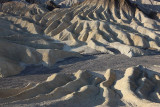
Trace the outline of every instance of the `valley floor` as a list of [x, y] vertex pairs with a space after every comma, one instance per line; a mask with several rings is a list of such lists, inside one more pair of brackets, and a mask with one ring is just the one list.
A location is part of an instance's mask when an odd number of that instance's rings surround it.
[[41, 82], [45, 80], [51, 75], [54, 73], [73, 73], [78, 71], [79, 70], [85, 70], [94, 71], [100, 73], [106, 73], [104, 72], [108, 69], [112, 69], [125, 71], [126, 68], [139, 65], [143, 65], [143, 66], [152, 70], [160, 73], [160, 55], [147, 56], [135, 57], [130, 58], [124, 55], [118, 55], [102, 54], [99, 54], [95, 55], [84, 55], [83, 57], [79, 58], [68, 58], [62, 61], [57, 62], [52, 68], [47, 68], [43, 66], [39, 65], [35, 66], [30, 66], [25, 69], [20, 75], [13, 76], [5, 78], [1, 78], [0, 81], [0, 88], [11, 88], [22, 87], [28, 84], [28, 83], [32, 83], [35, 84]]

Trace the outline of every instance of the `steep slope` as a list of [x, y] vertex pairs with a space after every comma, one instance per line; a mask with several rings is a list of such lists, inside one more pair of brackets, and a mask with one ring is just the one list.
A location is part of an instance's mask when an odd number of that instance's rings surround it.
[[150, 9], [153, 11], [155, 11], [160, 12], [160, 1], [158, 0], [130, 0], [133, 2], [137, 4], [142, 6], [143, 8]]
[[154, 107], [158, 107], [160, 102], [159, 90], [160, 86], [159, 82], [160, 78], [159, 74], [155, 73], [147, 69], [142, 66], [138, 66], [134, 67], [127, 68], [125, 72], [108, 69], [104, 75], [97, 74], [93, 72], [80, 70], [73, 74], [54, 74], [50, 76], [47, 80], [34, 86], [30, 85], [23, 88], [11, 89], [0, 89], [0, 96], [1, 98], [0, 103], [6, 106], [33, 106], [52, 106], [61, 107], [65, 105], [67, 107], [74, 106], [79, 107], [83, 107], [87, 105], [87, 107], [100, 106], [105, 106], [103, 107], [110, 106], [110, 107], [117, 106], [121, 106], [134, 107], [136, 106], [141, 107], [145, 106], [147, 107], [151, 106]]
[[58, 13], [53, 11], [51, 16], [50, 13], [42, 18], [41, 22], [46, 23], [47, 28], [44, 30], [45, 34], [56, 40], [65, 42], [68, 45], [74, 48], [74, 49], [81, 46], [85, 46], [90, 47], [98, 51], [110, 53], [115, 54], [117, 51], [130, 57], [147, 54], [149, 53], [144, 50], [149, 49], [154, 49], [159, 51], [159, 27], [160, 23], [156, 20], [149, 18], [149, 15], [144, 14], [139, 8], [129, 2], [129, 0], [91, 0], [87, 0], [80, 5], [67, 9], [59, 10]]
[[[160, 31], [159, 33], [160, 26], [160, 22], [157, 20], [150, 17], [150, 13], [148, 14], [144, 13], [137, 5], [131, 4], [129, 0], [87, 0], [82, 3], [74, 6], [70, 8], [65, 8], [55, 9], [51, 11], [46, 10], [42, 5], [32, 4], [27, 4], [23, 2], [10, 2], [2, 4], [1, 8], [0, 17], [0, 22], [4, 25], [0, 27], [1, 31], [0, 36], [1, 39], [19, 45], [24, 45], [28, 48], [33, 48], [37, 53], [37, 49], [42, 49], [47, 50], [49, 49], [54, 51], [56, 49], [63, 51], [71, 51], [78, 52], [83, 54], [90, 53], [97, 51], [99, 52], [113, 54], [118, 54], [120, 53], [131, 57], [152, 54], [158, 54], [154, 52], [159, 52], [160, 48]], [[4, 48], [1, 49], [4, 50]]]
[[61, 60], [67, 57], [78, 56], [76, 57], [82, 56], [77, 53], [68, 52], [64, 51], [63, 50], [64, 45], [60, 43], [56, 43], [53, 39], [49, 39], [49, 38], [43, 35], [43, 32], [45, 27], [41, 24], [40, 25], [39, 21], [41, 18], [41, 16], [45, 14], [48, 10], [47, 10], [39, 5], [35, 4], [30, 5], [22, 2], [7, 2], [9, 3], [4, 3], [1, 8], [2, 8], [2, 12], [0, 14], [0, 21], [2, 26], [0, 26], [0, 74], [0, 78], [14, 75], [18, 74], [24, 69], [26, 65], [35, 64], [42, 64], [45, 66], [53, 66], [56, 61]]

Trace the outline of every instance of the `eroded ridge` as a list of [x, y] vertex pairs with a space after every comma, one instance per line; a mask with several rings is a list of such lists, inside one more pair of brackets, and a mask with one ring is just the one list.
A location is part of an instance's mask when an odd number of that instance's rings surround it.
[[[94, 49], [98, 51], [114, 54], [118, 51], [122, 54], [124, 54], [130, 57], [143, 55], [150, 54], [144, 50], [148, 49], [152, 49], [159, 50], [159, 25], [159, 21], [152, 19], [147, 15], [142, 12], [139, 8], [132, 4], [127, 0], [92, 0], [87, 0], [79, 5], [68, 9], [65, 9], [56, 13], [54, 11], [47, 15], [42, 18], [47, 21], [41, 21], [46, 23], [47, 27], [44, 31], [46, 35], [50, 36], [56, 40], [65, 42], [68, 45], [75, 48], [76, 47], [84, 46], [84, 45]], [[83, 50], [76, 50], [81, 52]]]
[[44, 32], [45, 25], [39, 23], [43, 15], [44, 15], [49, 11], [42, 6], [37, 4], [26, 4], [23, 2], [14, 1], [12, 2], [8, 2], [3, 4], [0, 8], [0, 21], [3, 26], [0, 26], [0, 32], [1, 30], [0, 37], [0, 78], [2, 77], [6, 77], [18, 74], [24, 69], [25, 69], [26, 65], [37, 64], [42, 64], [49, 67], [54, 65], [54, 63], [65, 58], [70, 57], [78, 57], [82, 56], [80, 54], [71, 52], [63, 51], [64, 45], [65, 44], [54, 42], [56, 41], [44, 35], [43, 30]]
[[[82, 53], [86, 53], [83, 51], [86, 51], [84, 47], [92, 48], [98, 51], [113, 54], [119, 53], [124, 54], [130, 57], [151, 54], [151, 53], [145, 50], [155, 50], [159, 51], [159, 36], [160, 32], [159, 31], [160, 25], [158, 20], [152, 18], [141, 10], [137, 5], [133, 4], [128, 0], [86, 0], [84, 2], [70, 8], [56, 9], [50, 12], [49, 12], [42, 7], [35, 4], [27, 5], [21, 2], [12, 2], [2, 4], [2, 13], [3, 19], [7, 19], [13, 23], [17, 25], [22, 28], [26, 28], [28, 33], [37, 34], [44, 34], [57, 41], [64, 43], [70, 47], [68, 50], [68, 48], [65, 50], [76, 51]], [[16, 4], [18, 5], [17, 7], [13, 6]], [[17, 15], [13, 17], [11, 14]], [[18, 29], [17, 26], [13, 29]], [[18, 10], [24, 10], [22, 11], [16, 11]], [[19, 18], [18, 16], [24, 16]]]
[[[85, 1], [69, 8], [56, 8], [52, 11], [48, 11], [43, 5], [33, 4], [27, 4], [23, 2], [19, 2], [15, 1], [1, 4], [0, 9], [0, 22], [4, 25], [0, 27], [1, 32], [0, 35], [0, 39], [7, 42], [7, 44], [14, 44], [20, 47], [24, 47], [28, 49], [27, 51], [22, 48], [24, 55], [28, 54], [29, 50], [34, 50], [35, 58], [29, 63], [25, 63], [31, 59], [26, 58], [17, 62], [17, 59], [22, 59], [20, 53], [14, 59], [12, 54], [8, 54], [4, 57], [5, 56], [0, 56], [4, 61], [0, 62], [5, 66], [0, 67], [1, 68], [0, 75], [5, 75], [1, 73], [1, 72], [5, 72], [6, 76], [0, 76], [4, 77], [17, 74], [21, 71], [21, 67], [19, 67], [19, 63], [26, 64], [38, 64], [41, 62], [46, 65], [54, 65], [52, 58], [46, 57], [50, 51], [61, 51], [61, 53], [67, 53], [71, 50], [72, 56], [77, 56], [78, 53], [84, 54], [99, 52], [113, 54], [123, 54], [130, 57], [147, 55], [150, 54], [158, 54], [160, 47], [160, 31], [160, 22], [142, 11], [137, 5], [133, 4], [128, 0], [85, 0]], [[11, 50], [6, 51], [3, 47], [4, 45], [0, 44], [0, 51], [8, 53], [12, 53]], [[15, 65], [16, 70], [9, 70]], [[75, 54], [74, 52], [79, 52]], [[8, 67], [7, 63], [10, 65]], [[29, 53], [32, 54], [32, 52]]]
[[155, 72], [147, 69], [142, 66], [135, 67], [130, 67], [120, 76], [119, 72], [124, 72], [115, 70], [108, 69], [104, 75], [101, 75], [93, 72], [80, 70], [73, 74], [54, 74], [50, 76], [47, 80], [34, 86], [30, 84], [24, 88], [8, 89], [0, 89], [0, 96], [1, 98], [0, 103], [7, 106], [13, 105], [18, 106], [18, 105], [33, 106], [57, 106], [59, 107], [64, 105], [68, 107], [71, 106], [77, 106], [82, 107], [88, 105], [89, 107], [94, 106], [145, 106], [159, 106], [160, 100], [159, 90], [160, 84], [159, 85], [160, 75]]

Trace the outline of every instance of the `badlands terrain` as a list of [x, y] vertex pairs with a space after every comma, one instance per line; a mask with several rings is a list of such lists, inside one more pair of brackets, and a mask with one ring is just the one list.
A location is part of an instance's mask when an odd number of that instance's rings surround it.
[[0, 106], [5, 107], [90, 107], [117, 107], [121, 106], [126, 107], [160, 107], [160, 1], [156, 0], [53, 0], [52, 2], [47, 0], [0, 0], [0, 85]]

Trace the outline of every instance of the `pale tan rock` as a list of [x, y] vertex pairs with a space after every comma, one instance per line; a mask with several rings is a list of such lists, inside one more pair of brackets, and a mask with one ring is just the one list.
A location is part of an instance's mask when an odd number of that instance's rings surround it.
[[81, 57], [81, 55], [77, 53], [68, 52], [60, 50], [48, 49], [37, 49], [29, 47], [22, 45], [17, 44], [8, 42], [9, 41], [0, 41], [0, 52], [1, 62], [0, 60], [1, 66], [0, 64], [1, 68], [0, 73], [1, 77], [5, 77], [15, 75], [20, 73], [20, 72], [26, 67], [21, 65], [34, 64], [44, 64], [46, 66], [53, 66], [56, 62], [64, 59], [64, 58], [76, 56], [74, 57]]
[[54, 64], [58, 61], [63, 60], [65, 58], [74, 56], [75, 57], [81, 57], [81, 55], [77, 53], [73, 52], [72, 54], [72, 52], [68, 52], [60, 50], [56, 50], [44, 49], [37, 49], [37, 52], [41, 53], [42, 57], [42, 63], [45, 63], [43, 64], [49, 66], [53, 66], [53, 64]]
[[125, 45], [118, 42], [113, 42], [115, 43], [110, 43], [109, 45], [114, 48], [120, 51], [121, 53], [122, 54], [123, 54], [129, 57], [140, 56], [147, 54], [145, 53], [146, 52], [136, 47]]
[[[85, 53], [86, 47], [94, 49], [95, 51], [99, 51], [104, 53], [115, 54], [117, 52], [113, 50], [111, 51], [106, 48], [106, 46], [110, 46], [116, 50], [118, 50], [122, 53], [130, 57], [137, 56], [145, 55], [150, 53], [140, 52], [144, 49], [152, 49], [159, 50], [159, 36], [160, 32], [158, 31], [160, 24], [157, 20], [153, 20], [141, 11], [141, 9], [137, 8], [136, 5], [132, 5], [128, 1], [122, 0], [117, 4], [117, 0], [109, 1], [102, 0], [100, 1], [95, 0], [89, 1], [91, 0], [86, 0], [86, 1], [78, 5], [71, 8], [63, 9], [56, 9], [50, 12], [46, 11], [41, 5], [34, 4], [30, 5], [22, 2], [12, 2], [3, 4], [2, 6], [3, 14], [8, 14], [2, 18], [8, 18], [8, 20], [13, 22], [14, 24], [10, 26], [11, 30], [7, 32], [8, 25], [6, 25], [6, 28], [1, 28], [4, 35], [10, 35], [16, 32], [12, 29], [16, 29], [20, 31], [23, 30], [16, 27], [15, 24], [19, 24], [22, 28], [26, 28], [26, 31], [33, 34], [44, 34], [51, 37], [59, 42], [64, 43], [70, 47], [69, 51], [73, 50], [79, 52], [77, 48], [81, 48], [81, 52]], [[115, 42], [119, 42], [120, 47], [113, 45], [108, 45]], [[17, 16], [22, 16], [26, 18], [21, 18], [17, 17]], [[95, 6], [96, 7], [94, 11], [91, 10]], [[10, 13], [17, 15], [13, 17]], [[117, 9], [117, 5], [119, 5], [118, 11]], [[154, 43], [149, 43], [152, 41]], [[135, 8], [131, 7], [135, 6]], [[124, 47], [124, 49], [120, 48]], [[22, 10], [24, 11], [17, 11]]]
[[25, 68], [23, 66], [19, 66], [21, 65], [17, 62], [6, 58], [0, 56], [0, 78], [1, 78], [14, 75], [18, 74]]
[[[126, 100], [126, 102], [130, 102], [138, 106], [142, 106], [147, 105], [147, 106], [152, 105], [154, 105], [153, 103], [145, 99], [141, 99], [141, 97], [143, 98], [145, 97], [135, 95], [139, 93], [134, 93], [136, 92], [141, 88], [145, 89], [143, 90], [144, 94], [143, 92], [144, 95], [145, 91], [147, 95], [152, 89], [152, 87], [155, 85], [150, 85], [150, 87], [146, 88], [147, 87], [143, 87], [144, 85], [148, 85], [148, 82], [147, 84], [142, 82], [142, 80], [137, 86], [136, 81], [139, 81], [141, 77], [142, 79], [144, 75], [143, 73], [145, 73], [144, 68], [143, 68], [140, 66], [137, 67], [133, 67], [129, 68], [125, 71], [124, 77], [122, 79], [117, 81], [114, 87], [119, 90], [121, 90], [121, 92], [123, 96], [123, 100]], [[147, 90], [151, 90], [149, 91], [147, 93]], [[155, 107], [157, 105], [159, 104], [155, 104]], [[143, 86], [141, 86], [142, 84]]]
[[132, 35], [130, 35], [132, 40], [134, 44], [134, 46], [136, 46], [144, 48], [148, 48], [149, 46], [149, 45], [146, 40], [146, 39], [143, 38], [143, 37], [136, 35], [130, 34]]
[[[72, 50], [80, 52], [83, 52], [90, 48], [94, 50], [111, 54], [116, 54], [115, 50], [129, 57], [148, 55], [149, 54], [145, 50], [153, 49], [159, 51], [160, 33], [159, 31], [160, 27], [160, 23], [157, 19], [152, 19], [145, 14], [136, 5], [132, 5], [126, 0], [107, 0], [87, 0], [82, 3], [74, 7], [62, 9], [56, 9], [50, 12], [46, 10], [39, 5], [33, 4], [31, 5], [20, 2], [12, 2], [3, 4], [0, 16], [0, 23], [4, 26], [0, 26], [0, 70], [0, 76], [5, 77], [19, 74], [24, 68], [26, 64], [43, 64], [46, 66], [53, 66], [56, 62], [72, 56], [81, 57], [79, 53], [67, 52]], [[83, 107], [87, 106], [91, 107], [98, 106], [109, 106], [113, 107], [120, 106], [136, 106], [141, 107], [146, 106], [153, 107], [159, 106], [160, 99], [159, 90], [159, 75], [152, 76], [152, 72], [141, 66], [132, 67], [121, 73], [125, 75], [118, 79], [118, 72], [110, 69], [105, 72], [104, 79], [89, 71], [81, 70], [74, 74], [52, 74], [47, 80], [30, 87], [11, 89], [0, 89], [2, 99], [0, 99], [0, 106], [54, 106]], [[68, 46], [67, 51], [62, 50]], [[80, 51], [76, 48], [81, 48]]]
[[[8, 106], [13, 105], [19, 106], [19, 105], [23, 106], [27, 104], [32, 107], [34, 104], [44, 106], [52, 106], [50, 105], [59, 106], [76, 106], [81, 107], [86, 105], [89, 106], [100, 106], [98, 107], [105, 106], [118, 106], [122, 105], [127, 107], [131, 105], [136, 106], [144, 106], [148, 107], [151, 106], [158, 107], [160, 102], [159, 95], [159, 86], [160, 88], [159, 79], [160, 76], [142, 66], [138, 66], [134, 67], [131, 67], [125, 70], [123, 77], [117, 79], [118, 73], [116, 70], [108, 69], [104, 74], [105, 80], [97, 74], [89, 71], [78, 70], [75, 74], [54, 74], [47, 78], [47, 80], [34, 86], [27, 86], [23, 88], [9, 89], [3, 90], [5, 89], [0, 89], [0, 93], [5, 93], [1, 95], [1, 101], [0, 99], [1, 104]], [[10, 93], [6, 93], [11, 89]], [[151, 85], [156, 84], [157, 85]]]
[[113, 83], [116, 79], [116, 74], [114, 70], [110, 69], [108, 69], [105, 74], [104, 76], [106, 79], [106, 83], [105, 81], [103, 85], [107, 87], [112, 85]]

